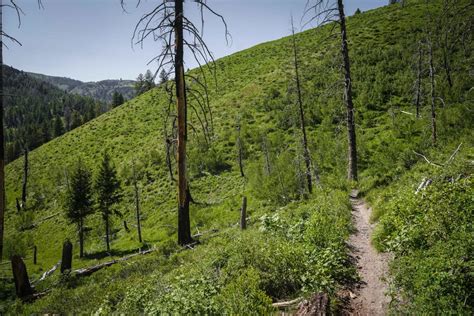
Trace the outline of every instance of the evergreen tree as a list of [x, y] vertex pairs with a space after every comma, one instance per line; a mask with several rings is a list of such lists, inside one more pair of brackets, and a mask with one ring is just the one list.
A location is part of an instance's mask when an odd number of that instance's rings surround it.
[[143, 74], [140, 73], [137, 78], [135, 84], [134, 89], [135, 87], [136, 96], [137, 96], [141, 95], [144, 91], [144, 84], [145, 80]]
[[57, 116], [54, 121], [54, 127], [53, 129], [54, 137], [58, 137], [64, 134], [64, 126], [62, 120], [60, 116]]
[[80, 249], [80, 258], [82, 258], [84, 254], [84, 235], [85, 229], [84, 222], [87, 216], [93, 213], [92, 200], [92, 192], [91, 173], [80, 160], [73, 171], [68, 192], [66, 199], [67, 204], [66, 211], [66, 216], [70, 222], [76, 224], [79, 237]]
[[105, 224], [105, 231], [107, 251], [110, 251], [110, 215], [120, 215], [120, 212], [115, 208], [117, 203], [122, 199], [120, 183], [117, 178], [116, 171], [107, 152], [104, 153], [98, 176], [96, 180], [95, 187], [97, 194], [97, 198], [98, 206]]
[[122, 94], [116, 91], [114, 91], [112, 98], [112, 108], [114, 108], [124, 103], [124, 98]]
[[163, 69], [162, 70], [159, 75], [159, 85], [161, 85], [165, 83], [169, 80], [169, 76], [167, 72]]
[[77, 111], [73, 111], [71, 121], [71, 130], [76, 128], [82, 125], [82, 121], [81, 114]]
[[154, 77], [151, 71], [149, 70], [147, 70], [144, 79], [144, 92], [148, 91], [154, 88], [155, 86]]

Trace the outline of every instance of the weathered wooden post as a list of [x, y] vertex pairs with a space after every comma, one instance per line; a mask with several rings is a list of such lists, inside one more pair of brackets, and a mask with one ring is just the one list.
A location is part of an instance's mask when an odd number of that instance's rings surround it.
[[31, 287], [28, 276], [26, 266], [22, 259], [19, 255], [15, 255], [11, 258], [11, 262], [16, 291], [16, 295], [20, 298], [24, 298], [29, 296], [33, 294], [33, 290]]
[[33, 250], [33, 262], [36, 266], [37, 262], [37, 247], [38, 246], [34, 245]]
[[72, 243], [68, 240], [66, 240], [63, 245], [62, 255], [61, 266], [61, 270], [60, 268], [61, 273], [63, 273], [68, 270], [71, 270], [72, 266], [72, 247], [73, 249]]
[[241, 230], [247, 229], [246, 228], [247, 225], [246, 220], [246, 216], [247, 202], [247, 198], [244, 196], [242, 200], [241, 214], [240, 225]]

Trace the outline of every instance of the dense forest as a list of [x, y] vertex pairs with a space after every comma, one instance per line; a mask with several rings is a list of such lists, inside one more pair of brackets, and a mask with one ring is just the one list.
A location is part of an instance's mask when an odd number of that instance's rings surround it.
[[26, 73], [4, 65], [4, 91], [6, 96], [5, 101], [5, 121], [6, 161], [10, 162], [23, 154], [25, 150], [32, 150], [49, 141], [87, 122], [105, 112], [109, 109], [110, 104], [73, 93], [68, 93], [47, 82], [37, 79]]
[[[392, 1], [387, 6], [345, 17], [342, 1], [310, 1], [302, 20], [321, 19], [321, 26], [214, 60], [210, 57], [198, 27], [185, 17], [182, 1], [159, 1], [153, 13], [138, 21], [135, 41], [143, 45], [148, 28], [156, 26], [165, 36], [153, 36], [157, 46], [144, 45], [145, 49], [164, 48], [156, 59], [163, 70], [159, 85], [144, 89], [153, 75], [139, 76], [136, 86], [138, 96], [104, 114], [98, 102], [58, 92], [47, 84], [22, 80], [25, 91], [37, 86], [35, 95], [19, 99], [16, 114], [6, 105], [7, 142], [11, 144], [14, 135], [54, 134], [56, 121], [61, 123], [65, 134], [30, 152], [28, 169], [21, 158], [9, 163], [5, 170], [6, 194], [4, 257], [12, 260], [0, 263], [0, 312], [8, 314], [67, 313], [106, 314], [271, 314], [283, 312], [303, 314], [450, 314], [471, 315], [474, 308], [474, 180], [474, 131], [473, 52], [474, 6], [470, 0]], [[371, 281], [383, 283], [381, 302], [364, 302], [364, 288], [370, 288], [364, 274], [383, 260], [387, 274]], [[204, 66], [185, 71], [183, 54], [190, 51]], [[375, 259], [367, 264], [358, 243], [363, 233]], [[216, 15], [227, 33], [225, 19], [200, 0], [197, 7]], [[29, 100], [37, 100], [36, 116], [30, 114]], [[24, 196], [26, 208], [17, 208], [14, 200]], [[74, 114], [83, 125], [72, 130]], [[26, 117], [22, 122], [9, 122], [8, 117]], [[59, 96], [51, 102], [46, 93]]]

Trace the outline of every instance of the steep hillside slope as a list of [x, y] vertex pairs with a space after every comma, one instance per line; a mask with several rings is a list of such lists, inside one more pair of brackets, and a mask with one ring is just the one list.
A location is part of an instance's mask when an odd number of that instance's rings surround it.
[[31, 151], [44, 143], [92, 119], [105, 111], [105, 105], [91, 98], [66, 93], [55, 86], [39, 79], [33, 78], [24, 72], [8, 66], [4, 66], [5, 109], [6, 139], [6, 160], [9, 162], [19, 157], [23, 152], [25, 146]]
[[[12, 162], [7, 169], [8, 213], [6, 223], [8, 251], [28, 255], [33, 244], [38, 245], [39, 261], [37, 266], [27, 259], [28, 271], [35, 277], [58, 262], [64, 239], [76, 240], [74, 226], [67, 223], [64, 214], [64, 196], [67, 188], [68, 170], [80, 159], [95, 172], [105, 149], [113, 158], [124, 186], [123, 219], [116, 218], [112, 257], [134, 252], [141, 248], [157, 248], [156, 253], [116, 265], [83, 279], [57, 277], [38, 285], [38, 289], [55, 288], [46, 297], [31, 304], [23, 304], [19, 301], [9, 307], [11, 313], [79, 312], [170, 313], [267, 313], [272, 311], [271, 302], [321, 292], [329, 293], [335, 310], [341, 302], [337, 295], [343, 286], [356, 278], [347, 254], [346, 242], [351, 229], [349, 205], [347, 195], [350, 185], [346, 181], [346, 137], [338, 56], [339, 42], [329, 39], [331, 25], [297, 34], [301, 55], [303, 84], [311, 153], [320, 178], [320, 185], [312, 195], [305, 192], [302, 171], [301, 147], [296, 113], [290, 39], [286, 38], [254, 47], [217, 61], [217, 87], [209, 90], [215, 131], [208, 146], [198, 131], [199, 119], [191, 110], [189, 163], [192, 195], [197, 204], [191, 206], [191, 233], [201, 236], [199, 245], [191, 252], [176, 247], [176, 202], [175, 185], [167, 173], [163, 125], [169, 101], [163, 90], [157, 88], [40, 147], [31, 153], [29, 196], [33, 208], [28, 213], [15, 214], [13, 200], [21, 193], [22, 161]], [[380, 190], [413, 176], [408, 186], [411, 190], [425, 169], [425, 161], [412, 151], [422, 152], [431, 157], [448, 158], [461, 141], [464, 149], [456, 155], [456, 166], [466, 178], [471, 177], [474, 131], [474, 113], [469, 108], [472, 104], [472, 39], [467, 40], [467, 48], [456, 50], [451, 57], [454, 83], [451, 89], [446, 88], [446, 80], [441, 73], [436, 77], [446, 106], [438, 109], [439, 143], [434, 149], [430, 142], [428, 95], [424, 97], [421, 119], [415, 119], [412, 99], [417, 47], [426, 21], [425, 1], [413, 1], [402, 8], [397, 5], [374, 10], [349, 18], [348, 29], [352, 61], [362, 188], [369, 195]], [[105, 258], [101, 217], [97, 214], [86, 223], [91, 228], [86, 245], [87, 256], [83, 259], [74, 258], [74, 268], [95, 264]], [[130, 173], [134, 163], [139, 171], [144, 245], [138, 244], [134, 223], [134, 204]], [[249, 230], [241, 233], [237, 227], [242, 194], [249, 198]], [[238, 124], [241, 128], [241, 136], [245, 149], [245, 179], [238, 173], [236, 142]], [[454, 303], [458, 312], [467, 313], [473, 302], [460, 297]], [[467, 268], [452, 272], [459, 280], [471, 273], [472, 256], [465, 259]], [[11, 284], [4, 283], [2, 294], [6, 303], [11, 303]], [[463, 237], [462, 253], [472, 247], [472, 242]], [[465, 224], [466, 234], [472, 234], [472, 218]], [[435, 306], [444, 307], [439, 301], [431, 300]], [[397, 284], [403, 286], [408, 283], [402, 278]], [[129, 230], [123, 228], [123, 220], [127, 221]], [[440, 50], [436, 48], [435, 53], [439, 61]], [[440, 7], [433, 4], [432, 11]]]

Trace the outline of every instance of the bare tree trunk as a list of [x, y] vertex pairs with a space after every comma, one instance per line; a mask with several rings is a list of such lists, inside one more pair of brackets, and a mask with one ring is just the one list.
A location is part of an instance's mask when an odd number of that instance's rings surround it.
[[[5, 155], [4, 132], [4, 93], [3, 86], [4, 88], [3, 75], [3, 36], [0, 36], [0, 261], [2, 260], [3, 252], [4, 221], [5, 211], [6, 207], [5, 184]], [[0, 6], [0, 32], [4, 31], [3, 30], [3, 8], [4, 7]]]
[[186, 97], [184, 71], [184, 62], [183, 15], [183, 0], [175, 0], [175, 22], [174, 26], [175, 38], [175, 80], [177, 104], [178, 124], [177, 160], [178, 166], [178, 244], [183, 245], [191, 244], [192, 240], [190, 229], [189, 206], [189, 201], [187, 197], [186, 153], [187, 129], [186, 115]]
[[110, 252], [110, 238], [109, 234], [110, 230], [109, 223], [109, 215], [107, 212], [104, 219], [105, 220], [105, 224], [106, 238], [106, 246], [107, 252]]
[[33, 294], [33, 290], [30, 284], [26, 267], [21, 257], [17, 255], [14, 255], [11, 260], [11, 264], [15, 283], [16, 293], [17, 297], [24, 298]]
[[171, 156], [170, 152], [171, 148], [171, 143], [169, 139], [167, 137], [165, 141], [166, 145], [166, 162], [171, 181], [175, 181], [172, 168]]
[[311, 159], [309, 151], [305, 123], [305, 118], [303, 104], [299, 73], [298, 55], [296, 39], [295, 35], [293, 22], [293, 18], [291, 19], [292, 29], [293, 48], [294, 58], [294, 62], [296, 81], [296, 85], [298, 97], [298, 101], [300, 120], [300, 126], [302, 134], [303, 154], [304, 159], [306, 167], [306, 175], [307, 185], [309, 193], [312, 193], [312, 188], [311, 163]]
[[437, 142], [437, 136], [436, 115], [436, 109], [435, 102], [436, 98], [435, 81], [435, 71], [433, 61], [433, 52], [432, 45], [431, 41], [428, 42], [429, 48], [429, 61], [430, 71], [431, 95], [431, 114], [432, 142], [433, 146], [436, 146]]
[[238, 150], [238, 158], [240, 173], [241, 177], [245, 177], [245, 176], [243, 168], [243, 147], [241, 137], [241, 128], [239, 124], [237, 128], [238, 132], [237, 142]]
[[79, 235], [80, 253], [80, 258], [83, 258], [84, 254], [84, 233], [83, 220], [81, 217], [79, 224]]
[[135, 197], [136, 216], [137, 224], [137, 229], [139, 242], [141, 243], [143, 242], [142, 240], [140, 216], [140, 207], [139, 192], [138, 183], [136, 177], [135, 171], [135, 167], [133, 166], [134, 187]]
[[25, 144], [24, 155], [24, 163], [23, 174], [22, 193], [22, 209], [26, 209], [27, 195], [27, 190], [28, 172], [28, 168], [29, 170], [28, 163], [28, 149], [26, 145]]
[[418, 54], [417, 76], [416, 89], [416, 97], [415, 101], [416, 109], [416, 118], [420, 118], [420, 113], [421, 93], [421, 89], [422, 69], [422, 60], [423, 54], [422, 47], [421, 43], [419, 43]]
[[35, 244], [33, 247], [33, 262], [35, 266], [37, 263], [37, 247]]
[[264, 136], [262, 139], [262, 147], [265, 159], [265, 168], [267, 175], [270, 175], [271, 171], [271, 166], [269, 154], [268, 146], [266, 137]]
[[244, 196], [242, 200], [241, 215], [240, 222], [240, 226], [241, 230], [245, 230], [247, 225], [246, 221], [247, 215], [246, 216], [247, 204], [247, 198]]
[[349, 154], [348, 161], [348, 176], [349, 180], [357, 181], [358, 177], [357, 162], [357, 157], [356, 138], [354, 114], [354, 107], [352, 97], [352, 85], [349, 52], [347, 40], [347, 33], [343, 2], [342, 0], [337, 0], [339, 14], [342, 45], [341, 50], [344, 65], [345, 85], [345, 99], [347, 110], [348, 145], [348, 150]]

